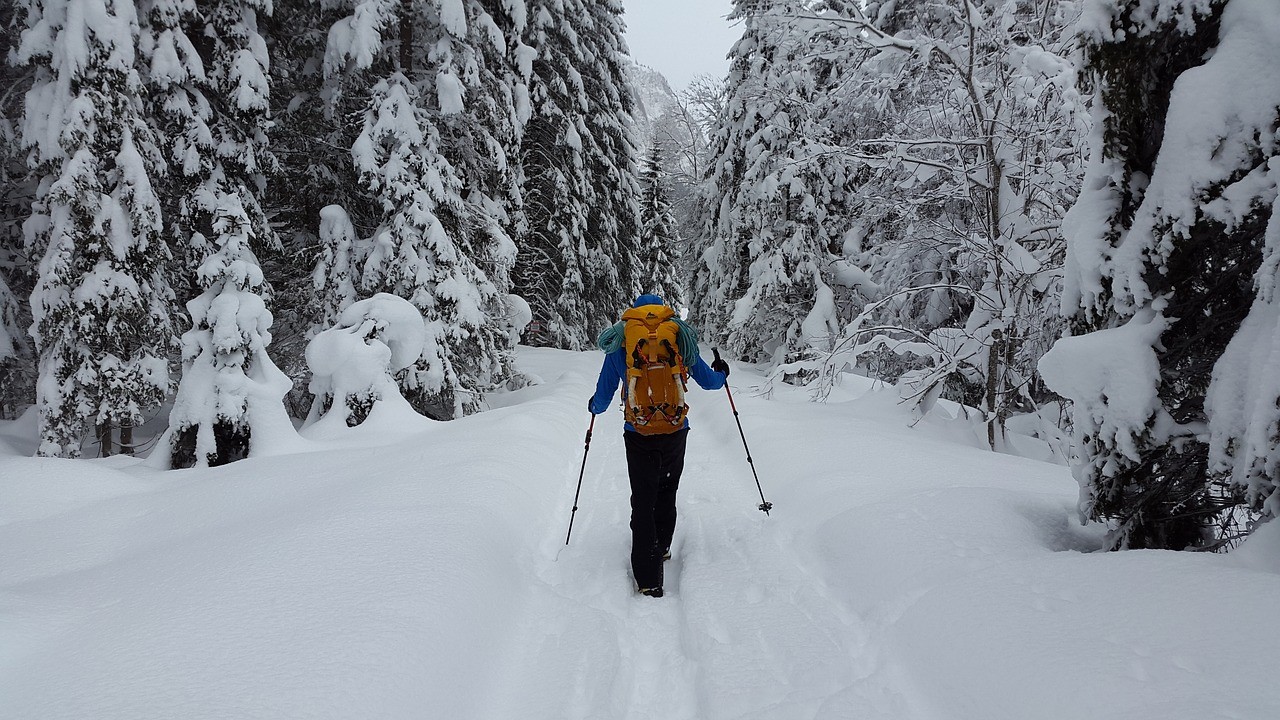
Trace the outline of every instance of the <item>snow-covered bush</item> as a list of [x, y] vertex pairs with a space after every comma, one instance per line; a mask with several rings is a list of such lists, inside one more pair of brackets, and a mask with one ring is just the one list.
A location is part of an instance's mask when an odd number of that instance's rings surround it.
[[394, 295], [380, 293], [370, 298], [353, 303], [339, 314], [336, 325], [317, 334], [308, 345], [306, 355], [312, 374], [310, 389], [315, 398], [307, 424], [341, 422], [355, 427], [367, 418], [376, 403], [385, 402], [406, 405], [393, 375], [414, 365], [424, 351], [427, 335], [422, 316], [412, 304]]

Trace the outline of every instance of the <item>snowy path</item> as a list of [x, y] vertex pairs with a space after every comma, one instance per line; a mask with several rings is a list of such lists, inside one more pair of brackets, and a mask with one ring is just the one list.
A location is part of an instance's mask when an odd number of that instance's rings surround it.
[[[754, 508], [755, 488], [741, 450], [693, 430], [678, 505], [680, 512], [672, 558], [666, 565], [665, 597], [658, 601], [635, 594], [629, 567], [628, 488], [621, 432], [616, 427], [595, 433], [571, 545], [564, 547], [565, 523], [552, 523], [536, 558], [531, 609], [509, 671], [512, 694], [501, 699], [495, 718], [518, 711], [524, 718], [663, 718], [678, 719], [842, 717], [857, 710], [858, 716], [908, 718], [872, 677], [876, 655], [869, 647], [863, 623], [842, 606], [783, 537], [784, 518], [767, 517]], [[564, 491], [571, 498], [574, 477]]]
[[938, 412], [913, 425], [893, 393], [849, 386], [829, 404], [812, 404], [803, 389], [783, 387], [758, 395], [759, 374], [735, 368], [735, 397], [773, 515], [765, 517], [725, 397], [697, 392], [666, 598], [636, 596], [629, 568], [628, 494], [620, 415], [615, 408], [598, 418], [570, 547], [563, 546], [599, 354], [525, 349], [520, 366], [543, 381], [494, 398], [491, 411], [448, 424], [393, 417], [339, 434], [297, 454], [259, 457], [221, 468], [160, 473], [127, 458], [75, 461], [30, 458], [34, 423], [0, 423], [0, 716], [5, 720], [435, 719], [890, 720], [1258, 720], [1280, 716], [1272, 661], [1280, 631], [1280, 523], [1271, 523], [1229, 556], [1164, 552], [1090, 553], [1099, 535], [1074, 520], [1076, 487], [1065, 467], [984, 451], [970, 422]]

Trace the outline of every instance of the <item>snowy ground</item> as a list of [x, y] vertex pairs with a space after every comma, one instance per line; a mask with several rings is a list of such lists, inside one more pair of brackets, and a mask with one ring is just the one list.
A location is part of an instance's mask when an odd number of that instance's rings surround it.
[[965, 427], [932, 418], [912, 429], [888, 394], [845, 388], [843, 401], [818, 406], [781, 390], [768, 399], [751, 393], [759, 378], [740, 368], [731, 380], [773, 516], [764, 515], [723, 393], [696, 392], [679, 525], [663, 600], [635, 596], [628, 569], [627, 493], [619, 411], [598, 417], [570, 547], [563, 546], [599, 354], [522, 349], [521, 366], [545, 382], [496, 399], [502, 407], [453, 423], [423, 423], [310, 441], [308, 452], [245, 461], [222, 469], [159, 472], [126, 458], [75, 462], [30, 459], [32, 429], [24, 422], [0, 425], [0, 716], [7, 720], [74, 718], [437, 718], [555, 720], [567, 718], [957, 720], [1280, 718], [1274, 659], [1280, 642], [1280, 522], [1229, 556], [1151, 552], [1092, 554], [1098, 535], [1073, 523], [1075, 486], [1064, 467], [979, 450]]

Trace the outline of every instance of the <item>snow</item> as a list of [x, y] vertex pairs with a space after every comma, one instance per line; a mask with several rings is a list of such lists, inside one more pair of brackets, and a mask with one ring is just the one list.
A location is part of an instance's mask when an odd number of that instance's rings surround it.
[[159, 472], [127, 457], [80, 461], [16, 456], [35, 442], [32, 422], [0, 423], [0, 690], [6, 717], [115, 719], [260, 717], [461, 718], [864, 718], [870, 720], [1015, 720], [1269, 718], [1280, 712], [1272, 676], [1280, 578], [1280, 524], [1267, 525], [1229, 555], [1142, 551], [1094, 554], [1103, 533], [1074, 524], [1075, 485], [1064, 467], [981, 450], [928, 419], [908, 429], [894, 390], [848, 383], [826, 404], [810, 404], [806, 390], [776, 386], [768, 398], [754, 391], [763, 378], [747, 365], [733, 367], [734, 398], [773, 514], [763, 515], [733, 418], [721, 394], [694, 392], [688, 457], [665, 599], [638, 598], [628, 577], [627, 477], [617, 408], [596, 418], [570, 546], [564, 542], [588, 421], [581, 402], [593, 385], [601, 354], [520, 348], [518, 368], [543, 383], [492, 397], [494, 409], [452, 422], [422, 424], [391, 439], [352, 433], [289, 456], [255, 457], [220, 468]]
[[[379, 293], [370, 298], [354, 303], [340, 313], [337, 325], [316, 335], [306, 348], [306, 359], [313, 376], [308, 390], [318, 398], [312, 409], [313, 420], [325, 426], [311, 434], [334, 432], [329, 427], [344, 428], [352, 409], [349, 404], [352, 397], [373, 402], [375, 406], [388, 403], [397, 407], [400, 415], [414, 413], [400, 393], [393, 375], [413, 365], [422, 355], [427, 339], [427, 330], [420, 312], [407, 300], [385, 293]], [[333, 410], [319, 418], [320, 398], [333, 402]]]
[[1039, 371], [1048, 387], [1074, 403], [1077, 429], [1083, 428], [1085, 417], [1098, 424], [1097, 433], [1106, 447], [1114, 447], [1135, 462], [1140, 461], [1137, 438], [1147, 431], [1154, 417], [1164, 412], [1158, 399], [1159, 367], [1154, 346], [1171, 321], [1161, 315], [1144, 309], [1122, 326], [1061, 339], [1039, 361]]
[[449, 71], [445, 70], [437, 74], [436, 81], [437, 97], [441, 114], [446, 115], [455, 114], [463, 112], [465, 105], [465, 88], [460, 79]]

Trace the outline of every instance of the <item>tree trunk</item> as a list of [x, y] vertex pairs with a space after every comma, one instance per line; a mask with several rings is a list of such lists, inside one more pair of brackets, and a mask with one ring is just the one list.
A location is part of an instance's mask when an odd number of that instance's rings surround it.
[[408, 78], [412, 79], [413, 61], [413, 5], [412, 0], [402, 0], [399, 22], [399, 57], [400, 71]]
[[133, 426], [131, 422], [123, 422], [120, 427], [120, 440], [119, 444], [121, 453], [130, 456], [134, 455]]
[[1002, 333], [999, 329], [992, 329], [992, 343], [989, 349], [986, 392], [988, 444], [993, 451], [997, 450], [996, 439], [996, 431], [997, 425], [1002, 425], [1000, 417], [999, 403], [1000, 397], [999, 387], [1001, 380], [1001, 363], [1004, 355]]
[[109, 457], [112, 453], [112, 428], [110, 422], [104, 422], [97, 425], [97, 434], [100, 446], [100, 457]]

